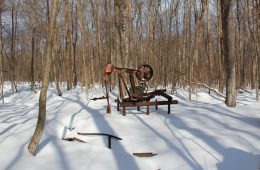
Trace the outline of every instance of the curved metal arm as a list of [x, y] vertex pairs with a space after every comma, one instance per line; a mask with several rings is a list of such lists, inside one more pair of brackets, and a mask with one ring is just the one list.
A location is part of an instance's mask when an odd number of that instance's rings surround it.
[[115, 72], [119, 74], [124, 73], [124, 72], [130, 74], [134, 74], [139, 71], [135, 69], [122, 68], [116, 67], [115, 67], [111, 64], [106, 64], [103, 71], [103, 80], [105, 85], [106, 91], [106, 96], [108, 105], [107, 106], [107, 113], [111, 113], [111, 108], [109, 100], [109, 94], [108, 87], [109, 79], [113, 71], [114, 72]]
[[[111, 113], [111, 108], [109, 100], [109, 96], [108, 85], [110, 77], [113, 72], [117, 73], [121, 78], [127, 91], [130, 99], [131, 98], [133, 97], [133, 94], [130, 94], [129, 90], [128, 90], [126, 85], [122, 77], [122, 73], [126, 73], [129, 74], [131, 85], [132, 89], [135, 90], [134, 75], [141, 81], [148, 81], [152, 78], [153, 74], [153, 70], [152, 67], [146, 64], [144, 64], [140, 65], [137, 69], [133, 69], [116, 67], [111, 64], [106, 64], [103, 71], [103, 80], [105, 85], [106, 91], [106, 96], [108, 105], [107, 106], [107, 113]], [[133, 93], [135, 94], [134, 90]]]

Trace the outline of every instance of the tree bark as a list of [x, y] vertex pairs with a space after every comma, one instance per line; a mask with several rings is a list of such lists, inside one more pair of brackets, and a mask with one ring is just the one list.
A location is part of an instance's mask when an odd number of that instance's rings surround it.
[[223, 48], [223, 41], [222, 24], [222, 19], [221, 4], [221, 0], [217, 0], [217, 4], [218, 22], [218, 40], [217, 44], [218, 50], [217, 48], [218, 56], [218, 78], [219, 90], [222, 94], [224, 90], [224, 72], [223, 59], [224, 55]]
[[[192, 84], [191, 82], [193, 74], [193, 70], [194, 62], [194, 60], [197, 65], [198, 61], [198, 56], [199, 48], [198, 48], [200, 44], [201, 40], [201, 36], [203, 29], [203, 22], [207, 6], [208, 2], [208, 0], [203, 0], [201, 1], [202, 5], [201, 10], [201, 14], [198, 21], [196, 25], [195, 37], [194, 44], [194, 52], [192, 57], [189, 62], [189, 89], [190, 89]], [[189, 90], [189, 100], [191, 100], [191, 90]]]
[[[75, 30], [74, 40], [73, 43], [73, 86], [76, 87], [77, 85], [78, 78], [77, 75], [77, 66], [76, 62], [77, 50], [78, 32], [77, 17], [78, 17], [77, 12], [77, 5], [75, 2], [75, 16], [76, 20], [75, 18], [76, 21], [74, 26], [74, 22], [72, 22], [72, 30]], [[73, 8], [74, 8], [72, 4], [72, 11], [73, 13]], [[74, 4], [74, 2], [71, 3]], [[75, 26], [75, 29], [74, 28]]]
[[66, 74], [67, 86], [67, 90], [70, 90], [72, 87], [71, 68], [72, 63], [71, 62], [72, 47], [71, 32], [71, 28], [69, 23], [70, 19], [70, 7], [69, 0], [65, 0], [64, 13], [65, 27], [66, 37], [65, 54], [65, 62]]
[[[211, 35], [211, 28], [210, 26], [211, 22], [211, 18], [210, 5], [208, 5], [207, 10], [207, 14], [208, 12], [207, 17], [207, 49], [208, 61], [209, 77], [208, 82], [209, 80], [209, 86], [210, 88], [213, 82], [212, 81], [214, 80], [212, 76], [213, 76], [212, 73], [212, 57], [213, 59], [212, 55], [213, 51], [212, 53]], [[209, 88], [209, 92], [210, 94], [210, 90]]]
[[[54, 77], [55, 83], [56, 88], [58, 96], [62, 96], [62, 93], [60, 89], [60, 82], [59, 84], [60, 78], [60, 69], [56, 67], [57, 59], [60, 54], [61, 50], [61, 45], [59, 49], [57, 48], [58, 42], [56, 34], [56, 31], [54, 34], [53, 45], [53, 47], [51, 51], [52, 59], [52, 64]], [[55, 32], [57, 29], [58, 28], [55, 28]]]
[[12, 2], [12, 6], [11, 13], [12, 16], [11, 21], [12, 25], [11, 38], [11, 57], [12, 63], [11, 67], [12, 71], [11, 75], [12, 89], [12, 93], [13, 95], [16, 91], [15, 82], [15, 15], [14, 2]]
[[115, 17], [114, 15], [115, 25], [115, 49], [116, 63], [114, 63], [118, 66], [123, 67], [122, 56], [122, 48], [121, 48], [122, 46], [120, 42], [121, 40], [121, 30], [120, 26], [121, 28], [120, 15], [120, 9], [122, 5], [122, 4], [121, 0], [115, 0], [114, 3], [114, 13]]
[[86, 37], [84, 23], [84, 16], [83, 18], [84, 12], [84, 7], [83, 7], [84, 5], [80, 3], [80, 1], [78, 0], [77, 3], [78, 3], [78, 7], [79, 7], [77, 12], [78, 18], [78, 22], [80, 30], [81, 43], [81, 47], [82, 51], [81, 50], [83, 66], [82, 69], [83, 75], [83, 79], [82, 81], [84, 86], [85, 84], [85, 87], [88, 83], [87, 70], [88, 72], [87, 68], [86, 55]]
[[3, 68], [4, 64], [3, 63], [3, 50], [2, 35], [2, 13], [4, 2], [5, 1], [1, 0], [0, 3], [0, 27], [1, 25], [0, 30], [0, 63], [1, 67], [0, 71], [0, 75], [1, 91], [1, 98], [3, 105], [4, 103], [4, 81], [3, 70], [4, 72]]
[[224, 55], [226, 67], [226, 74], [227, 78], [226, 83], [226, 98], [225, 102], [228, 107], [235, 107], [236, 105], [236, 68], [235, 63], [236, 59], [234, 53], [233, 53], [231, 29], [230, 12], [232, 4], [232, 0], [221, 0], [222, 26], [223, 37]]
[[37, 0], [34, 0], [33, 3], [34, 3], [33, 6], [34, 10], [33, 8], [33, 23], [32, 38], [32, 47], [31, 62], [31, 86], [32, 92], [33, 90], [36, 94], [35, 85], [35, 74], [34, 76], [35, 68], [35, 48], [36, 44], [35, 46], [36, 42], [35, 44], [36, 34], [36, 19], [37, 15], [36, 17]]
[[51, 13], [50, 20], [48, 28], [48, 35], [46, 47], [45, 52], [45, 63], [43, 79], [42, 84], [42, 88], [40, 93], [39, 104], [39, 112], [38, 119], [35, 131], [31, 140], [28, 146], [29, 151], [32, 155], [36, 155], [37, 153], [37, 148], [44, 129], [46, 117], [46, 97], [48, 89], [49, 80], [49, 76], [51, 64], [52, 58], [51, 60], [51, 55], [53, 43], [55, 28], [57, 12], [57, 8], [58, 6], [59, 0], [54, 0], [53, 2], [52, 0]]

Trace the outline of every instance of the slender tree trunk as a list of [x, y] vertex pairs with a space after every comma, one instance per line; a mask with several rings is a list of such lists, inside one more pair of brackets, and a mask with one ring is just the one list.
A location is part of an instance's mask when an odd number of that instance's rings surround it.
[[187, 13], [186, 19], [185, 17], [186, 21], [186, 51], [185, 50], [187, 57], [188, 55], [188, 73], [189, 89], [189, 100], [191, 100], [192, 88], [193, 88], [192, 85], [192, 77], [193, 67], [192, 60], [193, 62], [193, 57], [191, 52], [191, 48], [192, 44], [191, 45], [192, 40], [191, 25], [191, 17], [192, 19], [191, 12], [191, 2], [188, 2], [188, 5], [187, 10], [189, 10], [185, 13]]
[[65, 62], [66, 74], [67, 86], [67, 90], [70, 90], [72, 88], [71, 73], [71, 64], [72, 66], [71, 60], [72, 48], [71, 50], [72, 45], [71, 38], [71, 30], [69, 22], [71, 20], [69, 19], [70, 9], [69, 0], [65, 0], [64, 13], [65, 26], [66, 34], [66, 39], [65, 56]]
[[231, 32], [231, 26], [230, 15], [230, 11], [232, 4], [232, 0], [221, 0], [222, 23], [222, 29], [223, 35], [224, 55], [226, 67], [227, 80], [226, 81], [226, 98], [225, 102], [228, 107], [235, 107], [236, 105], [236, 71], [235, 63], [236, 59], [233, 52]]
[[[106, 10], [108, 26], [108, 31], [109, 47], [109, 58], [107, 62], [108, 63], [110, 63], [114, 65], [117, 65], [117, 53], [116, 49], [117, 37], [117, 32], [115, 28], [116, 24], [116, 17], [112, 15], [112, 7], [113, 5], [110, 0], [106, 0]], [[111, 84], [111, 88], [114, 88], [115, 86], [116, 80], [116, 76], [111, 76], [111, 80], [110, 78]], [[116, 11], [115, 8], [114, 11]], [[115, 4], [114, 5], [115, 7]]]
[[[96, 0], [96, 26], [97, 34], [96, 32], [97, 36], [96, 34], [97, 48], [97, 66], [99, 67], [95, 67], [100, 69], [102, 68], [101, 65], [101, 59], [102, 55], [101, 50], [101, 30], [100, 15], [99, 13], [100, 9], [100, 0]], [[101, 70], [100, 72], [98, 72], [97, 80], [98, 78], [98, 80], [102, 79], [102, 75]]]
[[59, 71], [57, 71], [55, 60], [55, 52], [57, 56], [58, 55], [60, 54], [57, 54], [55, 48], [54, 50], [55, 46], [52, 50], [52, 55], [53, 69], [54, 76], [55, 82], [55, 84], [58, 96], [62, 96], [62, 93], [60, 89], [59, 76], [60, 78], [59, 73], [60, 75]]
[[[153, 63], [151, 61], [154, 55], [153, 50], [154, 50], [153, 45], [153, 23], [152, 10], [154, 1], [153, 0], [149, 0], [148, 2], [147, 21], [147, 29], [146, 33], [147, 32], [146, 40], [145, 44], [146, 42], [146, 50], [145, 54], [147, 54], [143, 57], [143, 61], [148, 63], [149, 64], [153, 65]], [[153, 82], [154, 84], [154, 81]]]
[[[203, 22], [207, 6], [208, 2], [208, 0], [203, 0], [201, 1], [202, 5], [201, 10], [201, 14], [198, 21], [196, 25], [195, 35], [194, 46], [194, 52], [190, 62], [189, 69], [189, 88], [191, 88], [191, 84], [193, 73], [193, 67], [194, 61], [196, 61], [195, 64], [197, 64], [198, 58], [199, 47], [201, 40], [201, 36], [203, 29]], [[189, 90], [189, 100], [191, 100], [191, 90]]]
[[89, 82], [88, 75], [87, 77], [88, 67], [86, 59], [86, 44], [87, 46], [86, 42], [87, 38], [86, 37], [86, 33], [84, 25], [84, 9], [85, 9], [82, 4], [78, 1], [78, 8], [79, 6], [77, 13], [78, 11], [78, 22], [80, 30], [81, 36], [80, 35], [81, 39], [81, 50], [83, 66], [82, 68], [83, 76], [83, 85], [87, 86]]
[[[0, 27], [0, 65], [1, 65], [0, 69], [1, 67], [0, 72], [0, 76], [1, 90], [0, 88], [1, 92], [1, 98], [3, 105], [4, 103], [4, 78], [3, 74], [4, 70], [3, 68], [4, 64], [3, 63], [3, 50], [2, 35], [2, 27]], [[4, 2], [5, 1], [1, 0], [0, 3], [0, 26], [2, 26], [2, 13]]]
[[124, 22], [124, 23], [123, 27], [125, 28], [124, 31], [124, 67], [131, 67], [133, 63], [132, 64], [132, 59], [131, 59], [129, 54], [130, 50], [130, 42], [131, 26], [131, 0], [124, 0], [124, 7], [123, 16], [121, 13], [122, 19]]
[[218, 79], [219, 86], [219, 90], [222, 94], [223, 93], [224, 87], [224, 71], [223, 62], [224, 64], [223, 60], [224, 56], [223, 47], [223, 40], [222, 23], [222, 16], [221, 7], [221, 3], [220, 1], [222, 0], [217, 0], [217, 4], [218, 20], [218, 75], [219, 81]]
[[46, 97], [48, 89], [49, 80], [49, 76], [52, 58], [51, 60], [51, 54], [53, 43], [55, 28], [57, 12], [57, 8], [58, 6], [59, 0], [54, 0], [53, 2], [52, 0], [51, 11], [50, 20], [48, 28], [48, 35], [46, 47], [45, 52], [45, 63], [43, 79], [42, 84], [42, 88], [40, 93], [39, 104], [39, 112], [38, 119], [35, 131], [31, 140], [28, 146], [29, 151], [32, 155], [36, 155], [37, 153], [37, 148], [44, 129], [46, 117]]
[[[75, 30], [74, 40], [73, 43], [73, 85], [74, 87], [77, 86], [77, 78], [78, 80], [77, 73], [76, 57], [77, 53], [77, 47], [78, 33], [77, 16], [78, 18], [77, 11], [77, 3], [75, 6], [75, 15], [76, 19], [75, 19], [76, 21], [74, 26], [74, 22], [72, 22], [72, 30]], [[73, 12], [73, 8], [72, 6], [72, 10]], [[74, 4], [73, 1], [72, 4]], [[75, 29], [74, 28], [75, 26]]]
[[[91, 79], [91, 83], [94, 84], [95, 82], [96, 74], [95, 76], [95, 71], [96, 61], [98, 60], [94, 60], [98, 58], [97, 57], [95, 47], [95, 36], [93, 32], [90, 36], [91, 37], [91, 41], [89, 42], [91, 42], [90, 59], [90, 63], [91, 73], [90, 71]], [[89, 1], [91, 2], [92, 12], [92, 16], [93, 18], [91, 24], [92, 30], [96, 29], [95, 28], [94, 26], [95, 20], [94, 22], [95, 18], [95, 7], [93, 3], [93, 0]]]
[[12, 71], [11, 75], [12, 89], [12, 93], [13, 95], [16, 91], [15, 88], [16, 90], [15, 83], [15, 14], [14, 3], [12, 3], [11, 16], [12, 14], [11, 22], [12, 20], [12, 25], [11, 40], [11, 58], [12, 62], [11, 67]]
[[120, 9], [122, 5], [120, 4], [122, 4], [121, 0], [115, 0], [114, 2], [115, 24], [115, 49], [116, 59], [116, 63], [115, 63], [116, 65], [121, 67], [123, 66], [122, 59], [121, 42], [120, 43], [121, 39], [121, 27], [120, 29], [121, 25], [120, 18], [121, 20], [120, 15]]
[[[212, 73], [212, 51], [211, 36], [211, 28], [210, 30], [211, 26], [210, 28], [211, 20], [211, 18], [210, 5], [208, 5], [207, 10], [207, 49], [208, 61], [209, 77], [209, 87], [211, 87], [212, 83], [213, 79], [214, 80], [212, 76], [213, 76]], [[209, 92], [210, 94], [210, 89]]]
[[56, 88], [58, 96], [62, 96], [62, 93], [60, 89], [60, 69], [57, 69], [56, 65], [57, 61], [57, 59], [59, 59], [58, 55], [59, 56], [61, 52], [61, 44], [59, 50], [58, 48], [58, 43], [56, 33], [57, 28], [55, 28], [55, 30], [53, 42], [53, 48], [51, 49], [52, 63], [54, 77], [55, 83]]
[[257, 70], [256, 79], [256, 100], [259, 101], [259, 97], [260, 81], [260, 75], [259, 77], [260, 69], [260, 48], [259, 50], [260, 46], [260, 28], [259, 30], [260, 26], [260, 2], [259, 0], [255, 0], [256, 8], [255, 6], [256, 10], [255, 8], [256, 14], [256, 19], [257, 21], [256, 26], [257, 24], [256, 28], [259, 28], [256, 31], [256, 36], [257, 40], [256, 45], [256, 54], [257, 52], [256, 59], [257, 67], [256, 72]]
[[34, 3], [33, 8], [34, 8], [33, 11], [33, 23], [32, 38], [32, 47], [31, 62], [31, 84], [32, 92], [33, 90], [36, 94], [35, 85], [35, 74], [34, 76], [35, 70], [35, 46], [36, 42], [35, 44], [36, 34], [36, 19], [37, 15], [36, 17], [37, 0], [34, 0], [33, 3]]
[[[259, 77], [258, 73], [259, 67], [258, 59], [259, 57], [259, 26], [257, 30], [257, 23], [254, 22], [253, 17], [254, 16], [256, 16], [257, 19], [257, 15], [256, 8], [253, 1], [250, 3], [250, 0], [247, 0], [247, 5], [248, 23], [248, 27], [251, 37], [253, 41], [254, 50], [253, 55], [254, 55], [252, 63], [252, 86], [256, 91], [256, 99], [258, 102], [259, 98]], [[255, 21], [258, 22], [260, 21]], [[257, 3], [256, 1], [255, 3]]]

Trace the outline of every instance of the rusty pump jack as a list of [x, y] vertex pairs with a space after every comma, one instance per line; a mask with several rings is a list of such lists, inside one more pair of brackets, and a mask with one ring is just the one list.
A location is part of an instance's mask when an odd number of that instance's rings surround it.
[[[147, 83], [153, 76], [153, 71], [152, 67], [146, 64], [141, 65], [135, 69], [123, 68], [116, 67], [111, 64], [107, 64], [104, 68], [103, 73], [104, 75], [103, 79], [105, 86], [106, 91], [107, 107], [107, 113], [111, 113], [111, 108], [110, 104], [109, 97], [108, 85], [110, 76], [113, 72], [118, 74], [119, 92], [119, 96], [116, 101], [117, 103], [117, 109], [119, 112], [119, 107], [123, 107], [123, 115], [125, 115], [126, 107], [137, 107], [139, 111], [141, 106], [147, 106], [147, 114], [149, 114], [149, 106], [155, 106], [156, 109], [158, 109], [158, 105], [168, 105], [168, 114], [170, 114], [170, 104], [178, 104], [178, 100], [172, 100], [172, 97], [166, 94], [166, 89], [156, 90], [152, 92], [147, 92], [148, 88]], [[155, 101], [151, 102], [150, 100], [157, 96], [161, 96], [167, 99], [166, 101]], [[130, 87], [128, 87], [123, 75], [123, 74], [127, 74], [129, 78], [130, 82]], [[139, 80], [139, 84], [137, 86], [135, 83], [135, 76]], [[124, 95], [125, 91], [127, 94], [127, 96]]]

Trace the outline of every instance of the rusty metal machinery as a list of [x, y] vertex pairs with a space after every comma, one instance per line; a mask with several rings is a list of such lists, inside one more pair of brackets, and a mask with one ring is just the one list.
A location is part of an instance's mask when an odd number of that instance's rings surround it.
[[[109, 97], [108, 85], [110, 76], [114, 71], [118, 76], [119, 96], [116, 100], [117, 104], [117, 111], [121, 106], [123, 109], [123, 115], [126, 115], [126, 107], [137, 107], [138, 110], [140, 110], [140, 106], [146, 106], [147, 110], [147, 114], [149, 114], [149, 106], [155, 106], [156, 109], [158, 109], [158, 105], [168, 105], [168, 114], [170, 114], [170, 104], [178, 104], [178, 100], [173, 100], [172, 97], [167, 94], [165, 89], [157, 90], [148, 93], [148, 88], [147, 83], [153, 76], [153, 71], [152, 67], [146, 64], [142, 64], [135, 69], [124, 68], [116, 67], [111, 64], [107, 64], [104, 68], [103, 73], [104, 71], [104, 78], [103, 78], [106, 90], [106, 94], [105, 98], [107, 99], [107, 113], [111, 113], [111, 108], [110, 104]], [[167, 100], [159, 101], [149, 101], [157, 96], [162, 96]], [[135, 76], [139, 81], [138, 85], [136, 85]], [[128, 81], [124, 78], [128, 75]], [[127, 85], [130, 84], [130, 86]]]

